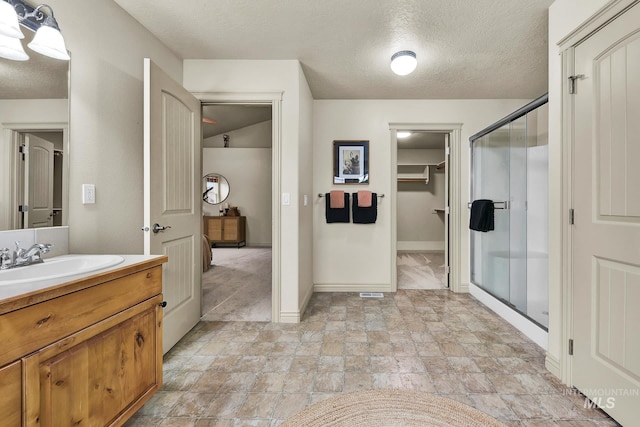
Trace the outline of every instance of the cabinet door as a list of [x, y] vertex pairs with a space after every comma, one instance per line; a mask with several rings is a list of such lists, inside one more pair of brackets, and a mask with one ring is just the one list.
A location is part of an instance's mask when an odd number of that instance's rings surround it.
[[207, 223], [208, 223], [207, 230], [207, 234], [211, 242], [212, 241], [223, 241], [223, 227], [222, 218], [216, 217], [211, 217], [213, 218], [208, 218]]
[[232, 218], [224, 218], [223, 232], [223, 236], [222, 240], [234, 242], [238, 240], [238, 231], [239, 217], [234, 217]]
[[5, 427], [17, 427], [21, 426], [22, 405], [22, 385], [21, 362], [17, 361], [0, 369], [0, 426]]
[[[157, 357], [160, 345], [156, 341], [156, 334], [160, 334], [159, 307], [154, 304], [141, 313], [124, 321], [92, 338], [46, 360], [37, 360], [36, 385], [29, 381], [28, 386], [40, 391], [38, 401], [29, 401], [28, 405], [37, 406], [28, 408], [27, 425], [54, 426], [73, 426], [77, 425], [106, 426], [126, 418], [142, 404], [136, 405], [144, 395], [161, 386], [161, 359]], [[29, 359], [42, 357], [37, 354], [25, 359], [27, 365], [31, 365]]]

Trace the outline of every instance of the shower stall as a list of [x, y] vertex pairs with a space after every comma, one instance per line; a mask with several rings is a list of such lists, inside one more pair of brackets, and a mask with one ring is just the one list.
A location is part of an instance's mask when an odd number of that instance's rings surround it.
[[548, 328], [548, 116], [548, 95], [544, 95], [471, 137], [471, 163], [472, 169], [471, 200], [488, 199], [494, 202], [494, 229], [486, 232], [471, 230], [471, 283], [545, 330]]

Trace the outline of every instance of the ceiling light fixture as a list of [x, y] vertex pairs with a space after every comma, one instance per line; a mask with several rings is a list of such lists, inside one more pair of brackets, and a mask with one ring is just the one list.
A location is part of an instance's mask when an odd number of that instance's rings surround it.
[[414, 71], [417, 65], [416, 54], [412, 51], [406, 50], [397, 52], [391, 56], [391, 68], [394, 73], [402, 76], [407, 75]]
[[403, 139], [409, 137], [411, 134], [411, 132], [407, 131], [397, 131], [396, 137], [399, 139]]
[[[70, 59], [58, 24], [54, 17], [53, 9], [48, 5], [42, 4], [34, 8], [21, 0], [0, 0], [0, 57], [15, 60], [25, 60], [29, 57], [24, 51], [19, 40], [25, 37], [19, 29], [20, 24], [36, 33], [33, 39], [28, 45], [31, 50], [55, 59], [66, 60]], [[49, 9], [49, 15], [45, 14], [41, 9], [45, 7]], [[8, 38], [15, 39], [9, 43]]]

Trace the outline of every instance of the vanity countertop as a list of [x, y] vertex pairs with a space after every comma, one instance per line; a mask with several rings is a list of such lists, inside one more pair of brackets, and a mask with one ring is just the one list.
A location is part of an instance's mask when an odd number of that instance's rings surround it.
[[[168, 261], [168, 257], [163, 255], [121, 255], [125, 260], [117, 265], [99, 270], [63, 277], [18, 284], [0, 286], [0, 314], [5, 313], [93, 286], [111, 280], [160, 265]], [[28, 266], [19, 268], [30, 268]]]

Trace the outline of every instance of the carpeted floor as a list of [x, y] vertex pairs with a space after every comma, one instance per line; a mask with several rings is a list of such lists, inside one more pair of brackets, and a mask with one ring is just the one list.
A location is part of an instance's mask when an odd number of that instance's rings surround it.
[[435, 253], [397, 253], [397, 279], [398, 289], [444, 289], [447, 287], [445, 282], [446, 278], [443, 252]]
[[271, 310], [272, 301], [271, 284], [271, 248], [262, 248], [244, 247], [242, 248], [213, 248], [213, 265], [211, 269], [203, 274], [203, 313], [202, 320], [209, 321], [246, 321], [271, 322]]

